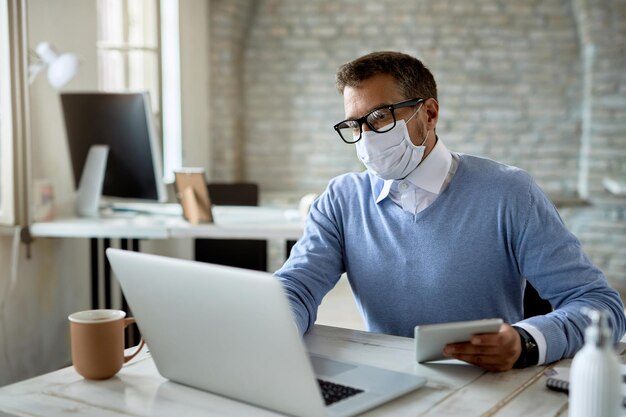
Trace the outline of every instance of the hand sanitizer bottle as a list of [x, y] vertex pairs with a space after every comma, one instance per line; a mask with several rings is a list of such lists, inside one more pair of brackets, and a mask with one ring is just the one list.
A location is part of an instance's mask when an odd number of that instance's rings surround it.
[[585, 345], [574, 357], [571, 368], [569, 398], [569, 417], [620, 417], [621, 405], [621, 389], [619, 365], [619, 360], [613, 349], [612, 331], [608, 324], [608, 318], [606, 312], [587, 309], [583, 311], [591, 318], [591, 325], [585, 330]]

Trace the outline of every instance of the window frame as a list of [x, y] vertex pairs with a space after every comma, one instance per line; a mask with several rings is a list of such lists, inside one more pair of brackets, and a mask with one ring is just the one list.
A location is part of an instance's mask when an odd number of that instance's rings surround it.
[[[102, 91], [136, 91], [130, 87], [133, 71], [131, 61], [131, 54], [135, 52], [148, 53], [156, 64], [156, 75], [154, 87], [157, 89], [155, 97], [151, 97], [153, 104], [157, 103], [158, 107], [152, 106], [156, 119], [161, 123], [162, 103], [162, 79], [160, 35], [161, 30], [160, 19], [160, 0], [138, 0], [147, 3], [153, 3], [154, 9], [153, 21], [148, 23], [155, 25], [150, 29], [154, 31], [154, 45], [145, 39], [139, 42], [131, 40], [131, 3], [120, 0], [120, 12], [121, 22], [109, 15], [110, 21], [105, 21], [105, 5], [108, 0], [98, 0], [98, 39], [96, 45], [98, 60], [101, 60], [101, 53], [112, 52], [119, 52], [123, 58], [122, 66], [123, 86], [116, 87], [112, 90], [106, 87], [99, 71], [98, 89]], [[100, 39], [102, 26], [109, 27], [114, 23], [121, 25], [121, 39], [116, 40]], [[146, 32], [146, 28], [142, 26], [141, 32]], [[152, 96], [153, 91], [148, 90]]]
[[27, 43], [26, 0], [0, 0], [0, 61], [0, 109], [2, 119], [0, 129], [0, 173], [2, 177], [0, 181], [1, 192], [0, 209], [0, 226], [19, 226], [28, 229], [31, 220], [29, 203], [30, 159], [30, 135], [28, 107], [29, 103], [27, 72], [28, 64]]
[[[107, 20], [106, 11], [112, 11], [106, 8], [106, 0], [102, 0], [102, 5], [98, 4], [98, 18], [99, 32], [97, 46], [99, 61], [103, 53], [115, 51], [122, 54], [121, 67], [117, 68], [123, 79], [123, 85], [112, 90], [105, 85], [99, 62], [98, 89], [102, 91], [135, 91], [130, 89], [132, 66], [130, 53], [134, 51], [153, 54], [153, 61], [156, 66], [156, 77], [148, 90], [153, 94], [152, 88], [157, 89], [155, 97], [151, 97], [153, 114], [160, 134], [160, 149], [162, 156], [163, 176], [162, 180], [166, 183], [172, 183], [174, 179], [174, 171], [182, 167], [183, 151], [182, 137], [181, 90], [181, 64], [179, 0], [140, 0], [144, 2], [154, 1], [154, 10], [153, 21], [148, 24], [155, 24], [151, 30], [141, 26], [140, 33], [149, 33], [154, 29], [154, 37], [149, 35], [139, 43], [131, 39], [131, 12], [128, 3], [119, 3], [119, 8], [115, 15], [109, 15], [108, 19], [114, 20], [119, 17], [114, 23]], [[114, 39], [104, 39], [104, 34], [115, 23], [122, 25], [108, 34]]]
[[11, 41], [9, 21], [9, 7], [8, 0], [0, 0], [0, 35], [0, 223], [4, 225], [12, 225], [15, 221], [15, 217], [13, 200], [14, 194], [13, 179], [13, 127], [12, 94]]

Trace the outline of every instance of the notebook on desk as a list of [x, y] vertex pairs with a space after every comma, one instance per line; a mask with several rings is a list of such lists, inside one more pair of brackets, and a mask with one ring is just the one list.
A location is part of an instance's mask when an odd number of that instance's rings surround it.
[[[548, 369], [545, 373], [547, 377], [546, 382], [546, 387], [552, 390], [569, 394], [570, 384], [570, 368], [568, 367], [557, 366]], [[622, 403], [622, 408], [626, 408], [626, 364], [620, 364], [620, 372], [622, 377], [621, 381]], [[621, 342], [619, 352], [624, 352], [624, 347]]]
[[409, 392], [425, 384], [426, 379], [418, 376], [308, 354], [295, 325], [289, 305], [281, 284], [271, 274], [216, 265], [168, 258], [113, 249], [107, 249], [107, 255], [141, 331], [148, 344], [159, 373], [170, 380], [262, 407], [297, 416], [352, 416]]

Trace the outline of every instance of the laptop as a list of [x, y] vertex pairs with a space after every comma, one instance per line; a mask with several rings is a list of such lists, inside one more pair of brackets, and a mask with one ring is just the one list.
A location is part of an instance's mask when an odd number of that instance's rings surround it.
[[423, 377], [308, 354], [295, 324], [287, 298], [279, 281], [268, 273], [107, 248], [107, 256], [140, 329], [148, 345], [159, 373], [169, 380], [282, 413], [305, 417], [330, 416], [352, 416], [416, 389], [427, 382]]

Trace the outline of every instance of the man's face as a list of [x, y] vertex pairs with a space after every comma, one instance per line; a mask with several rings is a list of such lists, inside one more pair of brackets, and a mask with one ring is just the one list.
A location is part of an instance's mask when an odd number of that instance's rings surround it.
[[[359, 118], [371, 111], [379, 107], [396, 103], [417, 97], [406, 97], [401, 93], [396, 81], [392, 76], [385, 74], [380, 74], [364, 80], [357, 88], [346, 86], [343, 93], [345, 116], [346, 119]], [[413, 144], [420, 145], [426, 136], [425, 111], [421, 109], [406, 126]], [[395, 109], [395, 115], [397, 120], [404, 119], [405, 121], [410, 118], [417, 109], [416, 107]], [[367, 124], [363, 124], [361, 128], [365, 131], [370, 130]]]

